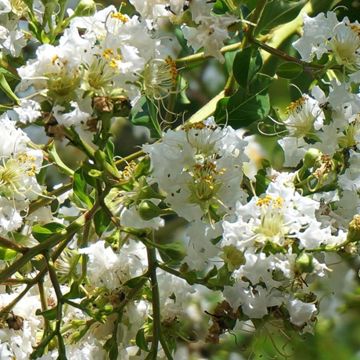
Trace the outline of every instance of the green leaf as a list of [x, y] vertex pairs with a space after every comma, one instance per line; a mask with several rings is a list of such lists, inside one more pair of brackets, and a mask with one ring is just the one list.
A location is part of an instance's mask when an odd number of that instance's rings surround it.
[[5, 93], [8, 98], [13, 100], [16, 104], [19, 104], [19, 99], [12, 90], [5, 77], [3, 73], [0, 73], [0, 89]]
[[82, 285], [77, 281], [76, 281], [72, 283], [72, 284], [69, 292], [64, 295], [63, 296], [64, 299], [68, 300], [73, 299], [77, 299], [82, 298], [87, 295], [85, 293], [85, 292], [81, 290], [83, 288], [79, 286]]
[[73, 179], [73, 191], [76, 196], [78, 199], [89, 207], [93, 206], [92, 205], [92, 201], [87, 193], [88, 189], [87, 188], [87, 182], [85, 178], [83, 169], [79, 168], [74, 174]]
[[116, 338], [113, 336], [106, 341], [104, 345], [104, 349], [107, 351], [109, 356], [109, 360], [117, 360], [118, 358], [118, 346]]
[[303, 67], [299, 64], [292, 62], [287, 62], [280, 64], [276, 72], [277, 75], [282, 78], [289, 79], [293, 79], [299, 76], [303, 71]]
[[153, 102], [145, 97], [140, 100], [142, 110], [133, 113], [130, 119], [131, 123], [135, 125], [139, 125], [147, 127], [150, 131], [151, 137], [155, 138], [159, 138], [163, 135], [158, 120], [158, 110]]
[[136, 344], [140, 349], [145, 351], [147, 352], [149, 351], [148, 346], [148, 344], [145, 337], [145, 330], [143, 329], [141, 329], [137, 332], [136, 337]]
[[307, 0], [292, 1], [284, 0], [273, 0], [267, 2], [259, 22], [256, 28], [255, 35], [262, 33], [268, 32], [275, 27], [285, 23], [289, 22], [297, 17], [304, 5], [306, 4]]
[[271, 181], [267, 176], [266, 170], [264, 169], [260, 169], [262, 170], [259, 170], [255, 177], [256, 179], [256, 185], [255, 189], [256, 193], [258, 196], [266, 192], [266, 190]]
[[52, 222], [44, 225], [37, 224], [32, 227], [32, 234], [37, 241], [42, 242], [46, 240], [55, 234], [59, 234], [63, 232], [65, 228], [63, 224], [55, 222]]
[[224, 54], [225, 60], [225, 64], [226, 70], [228, 74], [231, 74], [233, 70], [233, 66], [235, 57], [236, 56], [238, 52], [234, 51], [230, 51], [232, 52], [227, 52]]
[[15, 74], [11, 72], [6, 69], [1, 67], [0, 70], [0, 74], [4, 75], [5, 77], [10, 78], [15, 80], [19, 80], [20, 78]]
[[70, 176], [72, 176], [74, 175], [74, 171], [67, 166], [62, 160], [58, 154], [56, 149], [55, 142], [52, 142], [48, 147], [48, 152], [50, 160], [56, 164], [64, 173]]
[[260, 70], [263, 64], [261, 56], [259, 50], [252, 47], [248, 47], [243, 50], [238, 52], [235, 57], [233, 65], [233, 74], [235, 79], [241, 87], [248, 90], [249, 85], [258, 71]]
[[36, 310], [35, 314], [38, 316], [42, 316], [46, 319], [50, 321], [53, 320], [55, 320], [57, 315], [57, 307], [43, 311], [37, 310]]
[[[270, 113], [270, 101], [267, 89], [270, 86], [272, 78], [262, 74], [257, 74], [252, 83], [249, 90], [249, 95], [243, 88], [239, 88], [239, 90], [227, 100], [226, 107], [226, 111], [221, 111], [219, 108], [216, 114], [215, 120], [219, 123], [223, 121], [227, 121], [232, 126], [236, 128], [244, 127], [248, 126], [254, 122], [265, 118]], [[224, 99], [222, 106], [226, 103]]]
[[158, 249], [161, 255], [166, 262], [172, 261], [176, 261], [177, 262], [182, 260], [186, 255], [186, 251], [183, 243], [182, 243], [178, 241], [172, 243], [166, 244], [155, 244]]
[[210, 285], [222, 287], [228, 285], [230, 286], [233, 285], [233, 280], [231, 276], [232, 274], [233, 273], [229, 271], [226, 264], [219, 269], [218, 270], [216, 277], [212, 277], [212, 278], [208, 280], [208, 282]]
[[110, 217], [109, 216], [106, 212], [101, 209], [102, 210], [97, 211], [94, 216], [93, 218], [94, 220], [95, 230], [97, 235], [100, 236], [105, 232], [111, 221]]
[[224, 97], [217, 102], [216, 108], [214, 113], [214, 117], [216, 121], [216, 122], [220, 122], [221, 120], [226, 119], [227, 113], [227, 107], [230, 97]]
[[148, 280], [148, 278], [144, 276], [139, 276], [131, 279], [126, 282], [125, 282], [124, 286], [126, 286], [130, 288], [139, 288], [143, 286]]
[[162, 133], [159, 122], [158, 121], [158, 110], [153, 102], [149, 99], [147, 99], [147, 106], [151, 122], [150, 121], [151, 128], [150, 126], [151, 135], [152, 137], [157, 138], [161, 138], [162, 134]]
[[213, 7], [213, 12], [216, 14], [222, 15], [226, 13], [229, 9], [226, 4], [225, 4], [223, 0], [216, 0], [216, 1]]
[[12, 249], [6, 248], [4, 247], [0, 247], [0, 260], [7, 261], [12, 260], [18, 253], [18, 252]]
[[191, 103], [191, 102], [187, 96], [186, 91], [186, 90], [188, 87], [188, 83], [186, 79], [183, 76], [179, 75], [178, 78], [178, 82], [180, 90], [179, 97], [179, 102], [184, 105], [187, 105]]

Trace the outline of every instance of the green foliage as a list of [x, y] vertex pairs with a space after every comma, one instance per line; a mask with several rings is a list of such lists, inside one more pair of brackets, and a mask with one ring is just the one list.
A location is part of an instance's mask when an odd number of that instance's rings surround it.
[[150, 131], [151, 136], [154, 138], [160, 138], [162, 133], [158, 119], [158, 115], [159, 111], [158, 107], [155, 105], [154, 100], [151, 100], [145, 97], [142, 97], [139, 107], [143, 109], [136, 111], [132, 112], [130, 119], [131, 123], [135, 125], [139, 125], [147, 127]]
[[63, 232], [65, 230], [65, 226], [63, 224], [55, 222], [51, 222], [44, 225], [37, 224], [32, 227], [32, 234], [37, 241], [42, 242], [46, 240], [55, 234], [59, 234]]
[[265, 7], [260, 20], [256, 28], [255, 35], [262, 33], [268, 33], [274, 28], [278, 26], [289, 22], [298, 16], [299, 13], [307, 1], [305, 0], [292, 1], [290, 0], [271, 0], [267, 2]]

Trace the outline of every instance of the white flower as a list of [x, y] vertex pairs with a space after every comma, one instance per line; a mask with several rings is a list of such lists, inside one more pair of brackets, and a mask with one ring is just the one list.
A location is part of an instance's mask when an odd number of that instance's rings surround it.
[[334, 12], [328, 12], [326, 17], [324, 13], [319, 13], [316, 17], [312, 18], [305, 14], [304, 15], [304, 28], [302, 37], [298, 40], [293, 43], [294, 48], [299, 52], [303, 60], [308, 62], [312, 61], [315, 54], [319, 60], [323, 54], [327, 52], [326, 42], [329, 37], [332, 36], [334, 27], [339, 23]]
[[353, 190], [358, 191], [360, 188], [360, 153], [350, 149], [350, 153], [349, 166], [346, 170], [344, 174], [339, 176], [339, 184], [342, 189], [346, 190], [355, 191]]
[[9, 13], [10, 11], [11, 13], [11, 4], [9, 0], [0, 0], [0, 15]]
[[41, 108], [39, 103], [35, 101], [31, 100], [24, 99], [20, 99], [20, 106], [16, 106], [11, 110], [8, 111], [8, 116], [12, 119], [10, 120], [18, 121], [24, 124], [32, 123], [33, 122], [37, 120], [41, 115]]
[[160, 188], [166, 192], [166, 200], [173, 209], [181, 216], [190, 221], [198, 219], [209, 219], [216, 214], [210, 214], [214, 210], [219, 214], [232, 211], [237, 200], [242, 200], [243, 192], [240, 187], [242, 179], [243, 149], [247, 143], [230, 127], [219, 128], [211, 121], [207, 123], [200, 123], [189, 126], [177, 131], [170, 130], [165, 133], [162, 142], [143, 146], [144, 151], [150, 155], [152, 166], [152, 179], [159, 184]]
[[[106, 358], [106, 353], [101, 343], [92, 336], [88, 335], [78, 343], [71, 345], [66, 345], [66, 354], [67, 358], [71, 359], [84, 360], [97, 360]], [[54, 360], [58, 358], [58, 350], [52, 350], [38, 359], [40, 360]]]
[[[73, 110], [66, 112], [64, 107], [58, 105], [54, 106], [53, 111], [54, 116], [58, 123], [63, 126], [70, 127], [73, 125], [86, 127], [86, 122], [91, 118], [91, 114], [85, 111], [81, 110], [77, 102], [71, 101], [70, 105]], [[90, 110], [92, 109], [87, 109]]]
[[313, 316], [316, 314], [317, 310], [315, 304], [311, 303], [306, 303], [302, 301], [297, 299], [293, 299], [288, 302], [287, 307], [290, 317], [290, 321], [295, 325], [300, 327], [312, 321]]
[[[10, 327], [4, 327], [0, 329], [0, 355], [9, 356], [10, 353], [11, 357], [4, 357], [4, 359], [12, 359], [27, 360], [33, 351], [33, 348], [36, 344], [37, 333], [41, 327], [41, 319], [35, 315], [36, 310], [41, 307], [40, 300], [37, 295], [32, 295], [28, 292], [21, 300], [16, 303], [11, 314], [9, 314], [8, 319], [12, 317], [19, 320], [21, 325], [19, 329]], [[13, 294], [0, 293], [0, 308], [2, 308], [10, 303], [10, 302], [25, 289], [23, 287], [16, 290]]]
[[299, 137], [299, 138], [313, 134], [314, 130], [318, 130], [322, 128], [325, 117], [316, 100], [306, 95], [305, 95], [300, 98], [289, 105], [288, 110], [289, 114], [288, 118], [284, 122], [285, 126], [289, 132], [290, 136]]
[[146, 251], [143, 245], [134, 241], [131, 241], [123, 246], [120, 250], [119, 254], [115, 253], [110, 246], [106, 247], [104, 241], [98, 241], [86, 248], [80, 249], [79, 253], [89, 255], [88, 266], [88, 276], [93, 286], [105, 287], [109, 289], [115, 289], [128, 280], [133, 277], [141, 275], [146, 264]]
[[142, 219], [138, 212], [138, 211], [135, 206], [133, 206], [128, 209], [129, 208], [123, 207], [123, 208], [120, 213], [120, 221], [122, 226], [127, 227], [131, 227], [141, 229], [148, 228], [152, 228], [156, 230], [157, 230], [165, 225], [165, 221], [162, 218], [158, 217], [154, 217], [154, 218], [150, 220], [146, 220]]
[[[19, 57], [21, 53], [22, 48], [28, 43], [23, 32], [18, 29], [18, 19], [6, 20], [4, 24], [0, 25], [0, 49], [14, 57]], [[0, 11], [0, 17], [1, 15], [1, 9]]]
[[329, 11], [326, 15], [323, 12], [312, 18], [306, 15], [304, 17], [304, 32], [302, 37], [292, 44], [299, 52], [303, 60], [310, 62], [316, 56], [318, 60], [325, 54], [331, 54], [338, 63], [346, 66], [349, 70], [353, 71], [358, 70], [360, 63], [360, 50], [359, 22], [351, 23], [346, 16], [342, 21], [338, 21], [334, 12]]
[[[189, 239], [186, 247], [186, 252], [187, 254], [183, 261], [188, 265], [190, 269], [200, 270], [204, 270], [217, 264], [215, 257], [219, 255], [220, 248], [212, 244], [211, 240], [215, 239], [220, 236], [222, 232], [221, 223], [217, 223], [211, 226], [199, 221], [190, 223], [186, 231], [186, 237]], [[203, 236], [199, 236], [200, 233]]]
[[0, 126], [2, 130], [0, 137], [0, 232], [16, 230], [21, 224], [21, 220], [20, 211], [27, 209], [29, 200], [34, 200], [41, 194], [41, 188], [36, 179], [36, 175], [41, 169], [43, 157], [41, 150], [34, 150], [28, 147], [30, 140], [24, 132], [20, 129], [15, 129], [15, 123], [10, 120], [6, 114], [0, 117]]
[[20, 213], [21, 207], [19, 210], [19, 204], [16, 209], [14, 206], [14, 202], [6, 199], [0, 196], [0, 233], [6, 233], [10, 231], [13, 231], [19, 228], [22, 224], [22, 218]]
[[[223, 221], [224, 235], [222, 245], [233, 245], [237, 247], [241, 250], [262, 248], [269, 242], [277, 246], [286, 246], [288, 239], [298, 239], [300, 247], [311, 248], [316, 247], [326, 243], [329, 233], [329, 229], [322, 227], [317, 221], [315, 215], [315, 210], [319, 208], [319, 203], [309, 198], [301, 196], [293, 187], [284, 185], [278, 182], [274, 182], [269, 185], [265, 196], [259, 198], [254, 196], [246, 205], [238, 204], [236, 210], [237, 219], [235, 222]], [[312, 235], [311, 231], [305, 231], [309, 226], [315, 226], [318, 232], [317, 235]]]
[[303, 138], [291, 137], [284, 137], [280, 139], [279, 138], [278, 142], [282, 149], [285, 157], [284, 162], [284, 167], [296, 167], [303, 158], [307, 151], [311, 146], [305, 142]]
[[240, 305], [242, 312], [250, 318], [259, 319], [263, 317], [268, 314], [268, 307], [276, 306], [281, 304], [281, 302], [276, 291], [270, 292], [266, 289], [261, 286], [249, 286], [248, 283], [241, 280], [238, 280], [233, 287], [225, 286], [223, 293], [225, 298], [229, 303], [235, 311]]
[[220, 50], [224, 43], [229, 37], [227, 27], [236, 22], [236, 18], [229, 16], [201, 16], [196, 19], [199, 25], [195, 28], [186, 26], [181, 27], [189, 46], [193, 48], [195, 52], [204, 47], [204, 54], [207, 56], [215, 56], [220, 62], [224, 62], [225, 60]]
[[160, 299], [161, 316], [163, 320], [174, 320], [177, 318], [186, 316], [186, 307], [191, 298], [191, 296], [195, 291], [186, 281], [182, 279], [163, 271], [159, 270], [157, 276], [158, 281], [159, 285]]

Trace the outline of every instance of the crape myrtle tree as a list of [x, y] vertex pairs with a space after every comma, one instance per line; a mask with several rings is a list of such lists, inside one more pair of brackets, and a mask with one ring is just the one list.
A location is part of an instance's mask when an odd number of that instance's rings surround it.
[[[127, 3], [104, 6], [85, 0], [70, 8], [65, 0], [0, 0], [0, 352], [0, 359], [200, 359], [201, 348], [220, 346], [241, 331], [255, 333], [271, 327], [283, 335], [312, 333], [321, 312], [321, 284], [336, 271], [339, 261], [356, 271], [360, 236], [360, 23], [343, 15], [347, 12], [337, 1], [243, 0], [131, 0]], [[228, 76], [222, 91], [202, 105], [191, 97], [191, 73], [211, 62], [215, 71]], [[124, 156], [114, 130], [118, 121], [126, 121], [135, 129], [147, 129], [149, 135], [142, 145]], [[240, 345], [234, 351], [239, 356], [250, 353]], [[68, 157], [81, 157], [75, 167]]]

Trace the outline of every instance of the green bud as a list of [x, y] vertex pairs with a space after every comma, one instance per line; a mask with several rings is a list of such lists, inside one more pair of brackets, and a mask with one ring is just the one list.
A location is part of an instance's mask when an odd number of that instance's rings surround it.
[[360, 241], [360, 214], [358, 214], [354, 216], [352, 220], [349, 224], [347, 239], [348, 242], [356, 242]]
[[74, 11], [75, 15], [78, 16], [91, 16], [95, 14], [96, 10], [96, 3], [92, 0], [80, 0], [80, 1]]
[[239, 268], [239, 267], [245, 263], [245, 258], [242, 252], [232, 245], [228, 245], [230, 246], [224, 246], [223, 249], [223, 255], [221, 256], [227, 265], [229, 270], [232, 271]]
[[311, 273], [314, 269], [313, 262], [313, 258], [311, 255], [304, 253], [303, 253], [299, 255], [296, 260], [295, 263], [296, 270], [300, 272], [301, 273]]
[[98, 170], [94, 169], [91, 169], [88, 174], [90, 177], [94, 177], [95, 178], [100, 177], [102, 176], [102, 172]]
[[71, 325], [75, 327], [76, 328], [78, 328], [82, 326], [86, 325], [86, 321], [84, 320], [72, 320], [71, 323]]
[[313, 167], [316, 161], [321, 155], [322, 154], [318, 149], [312, 148], [308, 150], [304, 156], [303, 165], [304, 168], [309, 168]]
[[105, 311], [103, 312], [110, 313], [113, 311], [113, 306], [110, 304], [106, 304], [108, 305], [105, 305], [103, 309]]
[[278, 281], [282, 281], [286, 280], [286, 278], [284, 274], [280, 269], [277, 269], [272, 271], [272, 276], [273, 280]]
[[134, 176], [137, 180], [138, 179], [142, 176], [146, 176], [149, 174], [151, 165], [150, 158], [147, 156], [145, 156], [137, 165], [134, 172]]
[[141, 189], [137, 194], [137, 199], [140, 200], [152, 198], [161, 199], [165, 198], [164, 197], [154, 190], [151, 186], [147, 185], [141, 188]]
[[144, 220], [150, 220], [160, 215], [161, 213], [161, 209], [152, 202], [148, 200], [144, 200], [139, 204], [138, 209], [140, 217]]

